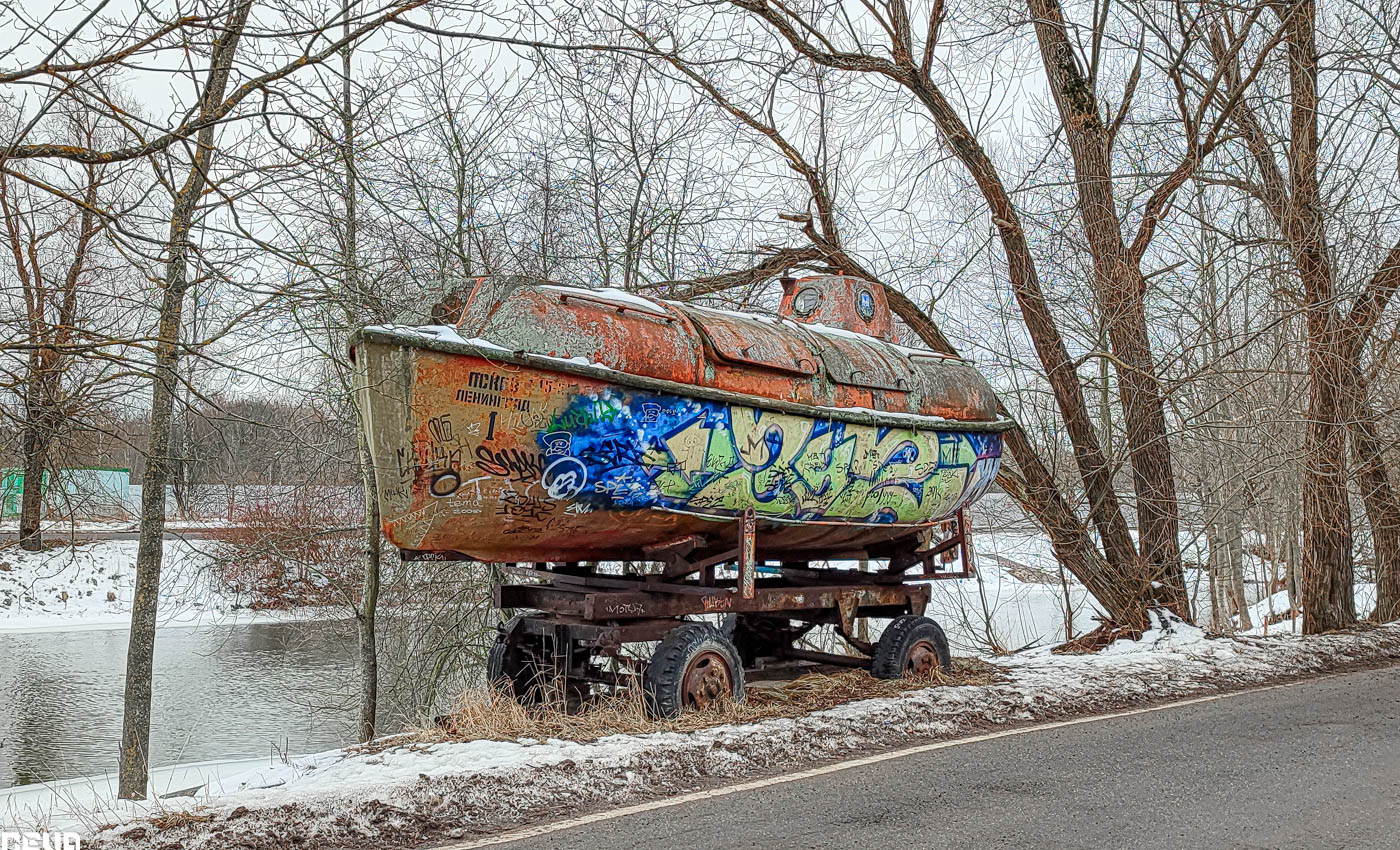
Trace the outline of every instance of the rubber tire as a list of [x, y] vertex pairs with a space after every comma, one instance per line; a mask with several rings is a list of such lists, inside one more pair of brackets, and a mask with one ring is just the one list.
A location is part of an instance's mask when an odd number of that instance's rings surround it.
[[885, 629], [880, 638], [872, 660], [871, 673], [877, 679], [899, 679], [905, 676], [905, 663], [911, 649], [921, 640], [930, 640], [934, 645], [940, 668], [946, 672], [951, 672], [951, 657], [947, 639], [941, 627], [933, 620], [922, 616], [907, 614], [894, 619]]
[[643, 688], [648, 714], [657, 719], [675, 718], [684, 710], [683, 688], [685, 672], [691, 661], [702, 652], [714, 651], [723, 656], [729, 667], [731, 683], [731, 698], [737, 702], [744, 700], [745, 688], [743, 668], [735, 645], [712, 625], [705, 623], [684, 623], [669, 632], [658, 645], [646, 667], [643, 676]]
[[522, 659], [519, 652], [511, 653], [511, 639], [515, 634], [523, 617], [518, 615], [498, 627], [496, 637], [488, 652], [486, 664], [486, 677], [488, 685], [502, 687], [518, 701], [525, 705], [538, 704], [541, 699], [541, 689], [535, 686], [536, 670], [533, 664]]

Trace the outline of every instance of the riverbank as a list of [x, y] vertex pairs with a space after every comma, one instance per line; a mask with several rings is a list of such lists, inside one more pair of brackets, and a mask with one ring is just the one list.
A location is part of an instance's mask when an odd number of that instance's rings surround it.
[[[134, 588], [137, 540], [95, 540], [51, 546], [38, 553], [21, 550], [14, 542], [0, 543], [0, 633], [13, 633], [128, 628]], [[168, 539], [164, 541], [158, 628], [240, 625], [345, 616], [344, 611], [312, 608], [277, 611], [251, 610], [247, 598], [220, 582], [213, 566], [221, 544], [211, 539]]]
[[926, 740], [953, 738], [982, 729], [1089, 714], [1190, 696], [1222, 692], [1321, 673], [1400, 661], [1400, 624], [1318, 637], [1210, 638], [1194, 627], [1166, 620], [1138, 641], [1120, 641], [1095, 656], [1059, 656], [1042, 649], [993, 661], [1001, 680], [988, 684], [929, 687], [886, 698], [861, 700], [810, 714], [738, 725], [722, 724], [696, 731], [607, 736], [594, 740], [445, 741], [426, 736], [386, 741], [382, 746], [271, 761], [237, 775], [220, 774], [193, 796], [136, 804], [94, 799], [79, 810], [54, 797], [46, 808], [31, 799], [25, 815], [85, 831], [94, 847], [278, 847], [300, 845], [400, 846], [435, 837], [484, 834], [579, 809], [624, 804], [737, 778], [794, 769], [814, 762]]
[[[11, 631], [122, 627], [128, 619], [134, 591], [137, 540], [102, 540], [49, 547], [39, 552], [26, 552], [13, 543], [0, 546], [0, 630]], [[237, 599], [221, 589], [211, 575], [212, 552], [205, 541], [167, 540], [164, 545], [160, 605], [161, 626], [204, 622], [235, 613], [243, 608]]]

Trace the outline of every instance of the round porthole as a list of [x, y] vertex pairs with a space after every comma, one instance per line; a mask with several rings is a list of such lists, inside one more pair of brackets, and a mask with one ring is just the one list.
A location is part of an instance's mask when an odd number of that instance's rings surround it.
[[816, 312], [821, 300], [821, 293], [815, 287], [807, 287], [798, 291], [793, 300], [793, 309], [795, 314], [801, 317], [807, 317]]
[[868, 290], [863, 289], [858, 294], [856, 298], [856, 309], [859, 316], [864, 320], [868, 322], [873, 318], [875, 310], [875, 306], [873, 294]]

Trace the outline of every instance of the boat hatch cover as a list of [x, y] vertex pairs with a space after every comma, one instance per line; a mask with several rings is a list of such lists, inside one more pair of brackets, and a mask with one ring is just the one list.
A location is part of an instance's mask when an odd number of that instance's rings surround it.
[[717, 355], [727, 361], [755, 365], [803, 376], [815, 375], [818, 371], [817, 354], [797, 330], [772, 321], [739, 316], [685, 304], [683, 308], [708, 340]]
[[914, 388], [916, 380], [914, 370], [892, 347], [886, 346], [873, 339], [863, 339], [852, 335], [823, 333], [813, 328], [822, 343], [821, 356], [829, 376], [835, 383], [883, 390], [908, 391]]

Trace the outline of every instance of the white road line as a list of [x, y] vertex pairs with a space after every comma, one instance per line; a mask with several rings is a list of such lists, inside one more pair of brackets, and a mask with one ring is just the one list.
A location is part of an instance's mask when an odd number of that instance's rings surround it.
[[973, 736], [941, 741], [849, 760], [804, 770], [622, 807], [464, 842], [438, 846], [433, 850], [470, 850], [528, 839], [627, 816], [813, 778], [896, 759], [962, 745], [1194, 705], [1334, 678], [1346, 674], [1338, 673], [1290, 682], [1192, 698], [1164, 704], [1044, 723]]

